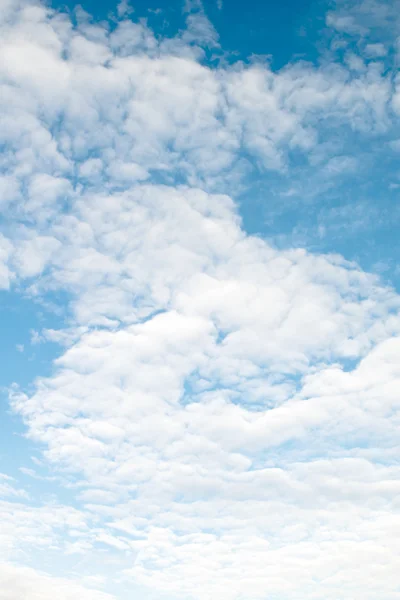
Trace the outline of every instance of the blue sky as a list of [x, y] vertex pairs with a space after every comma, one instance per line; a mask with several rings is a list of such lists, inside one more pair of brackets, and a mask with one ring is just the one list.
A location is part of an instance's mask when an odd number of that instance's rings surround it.
[[399, 3], [370, 0], [339, 2], [128, 2], [43, 3], [38, 0], [0, 0], [0, 325], [0, 600], [129, 600], [358, 600], [399, 599], [398, 553], [400, 326], [399, 212], [400, 168]]
[[[329, 4], [325, 2], [296, 2], [289, 0], [277, 3], [271, 2], [259, 3], [253, 2], [245, 3], [236, 1], [221, 3], [211, 0], [201, 3], [204, 11], [217, 30], [224, 52], [231, 52], [237, 57], [245, 59], [252, 55], [270, 55], [275, 67], [280, 68], [295, 57], [300, 55], [312, 61], [317, 55], [315, 44], [319, 34], [325, 27], [325, 16]], [[142, 0], [131, 5], [134, 10], [131, 14], [137, 19], [145, 18], [158, 34], [174, 34], [185, 25], [184, 3], [178, 1], [168, 2], [164, 0], [151, 2]], [[106, 19], [116, 12], [116, 3], [111, 1], [96, 2], [88, 0], [79, 4], [85, 11], [99, 19]], [[61, 3], [53, 1], [52, 6], [58, 8], [63, 5], [73, 12], [76, 4], [72, 2]], [[192, 8], [196, 8], [196, 3], [192, 3]]]

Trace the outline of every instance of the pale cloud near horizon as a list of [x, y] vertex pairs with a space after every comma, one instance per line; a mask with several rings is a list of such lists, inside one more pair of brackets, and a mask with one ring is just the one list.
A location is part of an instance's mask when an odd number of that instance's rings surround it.
[[[50, 376], [37, 378], [29, 391], [13, 386], [9, 403], [27, 426], [29, 439], [43, 449], [43, 459], [74, 500], [36, 501], [13, 480], [1, 477], [0, 599], [123, 600], [135, 584], [144, 598], [245, 600], [258, 599], [372, 600], [397, 598], [399, 581], [398, 449], [400, 357], [399, 295], [376, 278], [340, 256], [310, 254], [301, 248], [281, 250], [244, 231], [234, 198], [252, 172], [289, 172], [295, 154], [329, 181], [360, 166], [347, 148], [320, 144], [330, 128], [343, 128], [366, 137], [384, 133], [396, 137], [400, 91], [379, 62], [386, 50], [371, 43], [357, 62], [320, 64], [293, 63], [276, 73], [263, 63], [208, 66], [204, 60], [204, 46], [218, 51], [218, 35], [203, 14], [189, 14], [187, 29], [172, 39], [158, 38], [145, 24], [122, 20], [112, 32], [83, 15], [76, 28], [67, 16], [31, 2], [1, 0], [0, 52], [2, 168], [0, 184], [4, 225], [0, 239], [0, 286], [6, 290], [18, 283], [36, 300], [58, 292], [65, 294], [69, 318], [59, 328], [40, 331], [30, 340], [59, 342], [61, 350]], [[77, 567], [51, 570], [33, 563], [36, 550], [77, 558]], [[354, 16], [328, 15], [328, 23], [338, 31], [361, 33]], [[78, 570], [82, 556], [95, 556], [87, 569]], [[37, 476], [30, 463], [22, 472], [27, 478]], [[126, 14], [127, 4], [119, 4], [120, 17]], [[115, 580], [122, 591], [109, 593]]]
[[0, 600], [19, 600], [23, 599], [36, 600], [52, 600], [56, 597], [60, 600], [75, 600], [79, 598], [83, 600], [114, 600], [112, 596], [99, 591], [89, 589], [69, 579], [53, 578], [32, 569], [17, 567], [11, 564], [0, 564], [0, 580], [1, 584], [0, 593]]

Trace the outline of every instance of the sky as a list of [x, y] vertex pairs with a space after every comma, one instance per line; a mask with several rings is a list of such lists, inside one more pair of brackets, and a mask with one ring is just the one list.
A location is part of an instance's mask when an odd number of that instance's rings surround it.
[[0, 0], [0, 600], [400, 600], [400, 316], [400, 194], [400, 2], [371, 0], [330, 2], [207, 0], [126, 2]]

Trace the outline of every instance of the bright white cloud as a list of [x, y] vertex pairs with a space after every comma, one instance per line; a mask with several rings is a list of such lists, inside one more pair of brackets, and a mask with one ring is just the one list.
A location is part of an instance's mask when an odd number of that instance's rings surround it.
[[46, 575], [28, 568], [18, 567], [11, 564], [0, 564], [0, 596], [1, 600], [20, 600], [22, 597], [25, 600], [52, 600], [56, 597], [62, 600], [74, 600], [77, 598], [84, 600], [113, 600], [113, 596], [95, 590], [91, 590], [68, 579], [52, 578]]
[[[81, 14], [77, 28], [64, 16], [33, 2], [2, 2], [0, 49], [2, 105], [0, 132], [5, 148], [1, 184], [6, 226], [0, 241], [0, 286], [28, 280], [30, 294], [40, 297], [59, 290], [67, 295], [70, 319], [63, 329], [35, 332], [32, 341], [54, 340], [65, 346], [50, 376], [37, 379], [31, 391], [12, 390], [11, 405], [26, 423], [30, 439], [44, 447], [44, 458], [77, 504], [25, 501], [9, 480], [0, 480], [2, 502], [0, 598], [107, 600], [111, 597], [85, 585], [85, 569], [47, 575], [33, 569], [35, 552], [57, 551], [64, 559], [74, 554], [108, 558], [92, 566], [89, 577], [108, 576], [120, 584], [175, 598], [238, 600], [280, 598], [395, 600], [399, 585], [397, 497], [399, 493], [397, 455], [400, 326], [398, 294], [338, 255], [318, 256], [302, 249], [278, 250], [260, 238], [246, 234], [231, 196], [253, 169], [286, 172], [297, 153], [329, 180], [357, 171], [360, 162], [343, 147], [318, 146], [329, 128], [340, 127], [364, 136], [390, 131], [397, 99], [394, 83], [377, 62], [347, 56], [347, 63], [316, 66], [298, 63], [276, 72], [261, 64], [208, 67], [204, 60], [204, 46], [218, 50], [218, 36], [201, 11], [188, 14], [188, 28], [173, 39], [159, 39], [143, 24], [123, 21], [111, 32]], [[354, 16], [329, 15], [329, 24], [340, 32], [364, 34]], [[385, 54], [375, 45], [365, 49], [371, 59]], [[128, 4], [120, 3], [119, 16], [127, 15]], [[42, 481], [31, 468], [24, 475]]]

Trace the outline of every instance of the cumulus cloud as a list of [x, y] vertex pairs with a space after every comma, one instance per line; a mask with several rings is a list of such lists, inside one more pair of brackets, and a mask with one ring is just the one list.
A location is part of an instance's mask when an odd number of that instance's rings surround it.
[[53, 578], [29, 568], [18, 567], [11, 564], [0, 564], [0, 596], [1, 600], [20, 600], [22, 597], [25, 600], [52, 600], [55, 596], [61, 600], [73, 600], [77, 598], [84, 600], [113, 600], [112, 596], [95, 590], [91, 590], [73, 582], [69, 579]]
[[[400, 331], [399, 296], [376, 277], [338, 255], [313, 255], [302, 248], [283, 250], [245, 232], [235, 200], [235, 191], [246, 189], [253, 173], [288, 173], [300, 158], [327, 181], [359, 170], [359, 162], [341, 140], [319, 145], [334, 129], [362, 136], [391, 135], [395, 126], [396, 84], [377, 62], [386, 52], [373, 42], [364, 48], [369, 58], [317, 65], [298, 62], [276, 72], [260, 62], [208, 65], [204, 48], [219, 53], [218, 35], [199, 7], [189, 7], [186, 29], [171, 38], [159, 38], [143, 23], [130, 21], [128, 3], [119, 3], [116, 28], [94, 22], [81, 12], [74, 26], [68, 16], [37, 3], [1, 1], [0, 50], [2, 169], [4, 233], [0, 239], [0, 285], [6, 289], [15, 281], [39, 300], [61, 292], [69, 317], [60, 327], [35, 333], [33, 340], [58, 342], [62, 348], [50, 376], [37, 378], [28, 391], [14, 386], [9, 403], [27, 426], [27, 436], [43, 450], [43, 460], [56, 475], [53, 492], [64, 500], [32, 500], [7, 479], [0, 480], [2, 499], [0, 598], [108, 600], [112, 597], [85, 584], [85, 577], [141, 588], [139, 593], [198, 599], [287, 598], [395, 599], [398, 588], [398, 481], [397, 450]], [[368, 35], [354, 15], [338, 13], [328, 15], [328, 24], [342, 34]], [[62, 571], [44, 574], [35, 554], [50, 556], [54, 550], [66, 561]], [[94, 557], [89, 576], [80, 562], [73, 570], [67, 566], [70, 555]]]

